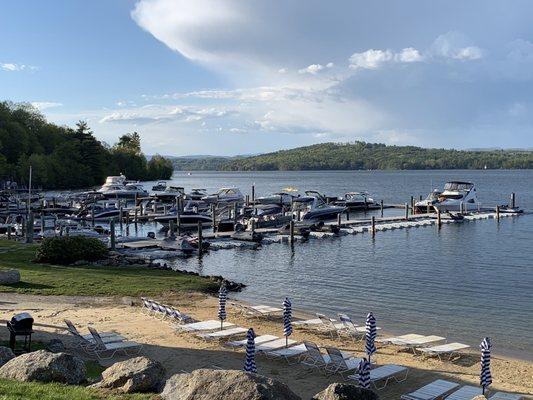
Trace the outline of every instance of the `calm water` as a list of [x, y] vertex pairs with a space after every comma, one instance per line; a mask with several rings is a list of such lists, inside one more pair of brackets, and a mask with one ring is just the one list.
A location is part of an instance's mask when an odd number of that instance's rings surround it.
[[[176, 261], [176, 266], [208, 274], [219, 274], [249, 286], [236, 297], [252, 302], [279, 305], [285, 296], [291, 297], [295, 308], [332, 314], [346, 312], [362, 324], [368, 311], [374, 312], [380, 326], [389, 332], [435, 334], [447, 337], [449, 341], [461, 341], [476, 347], [484, 336], [492, 336], [496, 352], [533, 360], [533, 214], [515, 218], [504, 218], [498, 224], [494, 219], [445, 225], [438, 231], [434, 226], [382, 232], [378, 232], [374, 241], [368, 234], [297, 243], [293, 250], [287, 245], [268, 245], [257, 251], [235, 250], [212, 252], [200, 260], [196, 258]], [[405, 203], [413, 195], [426, 195], [432, 188], [441, 187], [448, 180], [466, 180], [475, 182], [482, 205], [507, 204], [511, 192], [517, 192], [517, 204], [528, 210], [533, 210], [533, 171], [330, 171], [324, 172], [268, 172], [234, 173], [194, 172], [191, 176], [177, 172], [173, 182], [186, 188], [201, 187], [213, 190], [222, 186], [239, 186], [244, 193], [249, 193], [251, 185], [255, 183], [257, 196], [292, 186], [302, 190], [315, 189], [333, 195], [355, 190], [368, 190], [376, 200], [384, 199], [385, 203]]]

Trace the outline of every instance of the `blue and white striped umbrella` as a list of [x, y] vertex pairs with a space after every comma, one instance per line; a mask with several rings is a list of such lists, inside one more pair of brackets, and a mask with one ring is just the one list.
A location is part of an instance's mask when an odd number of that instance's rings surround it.
[[222, 284], [219, 291], [219, 301], [218, 318], [220, 319], [221, 323], [221, 330], [223, 327], [223, 321], [226, 320], [226, 310], [227, 290], [224, 282]]
[[358, 373], [358, 380], [359, 386], [360, 386], [367, 389], [370, 387], [370, 362], [364, 358], [362, 358], [359, 364]]
[[485, 391], [492, 382], [490, 367], [490, 353], [492, 345], [489, 337], [485, 337], [481, 343], [480, 347], [481, 349], [481, 367], [480, 380], [480, 384], [483, 390], [482, 391], [484, 395]]
[[292, 333], [292, 307], [291, 302], [288, 297], [283, 302], [283, 315], [284, 331], [284, 335], [286, 338], [286, 344], [288, 347], [288, 338]]
[[251, 327], [247, 333], [246, 356], [244, 367], [244, 372], [257, 373], [257, 369], [255, 361], [255, 335], [254, 331]]
[[368, 360], [370, 363], [370, 356], [376, 352], [375, 339], [377, 335], [376, 321], [371, 311], [367, 316], [366, 323], [365, 328], [366, 326], [365, 341], [365, 350], [368, 356]]

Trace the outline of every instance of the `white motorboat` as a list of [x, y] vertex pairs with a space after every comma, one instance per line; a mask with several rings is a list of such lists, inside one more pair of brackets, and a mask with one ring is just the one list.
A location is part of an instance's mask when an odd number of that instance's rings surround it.
[[140, 183], [136, 182], [127, 182], [122, 174], [121, 176], [112, 176], [107, 178], [105, 183], [97, 192], [101, 194], [107, 198], [125, 198], [144, 197], [148, 195], [148, 193]]
[[184, 189], [183, 187], [171, 186], [167, 186], [164, 191], [155, 194], [154, 196], [158, 199], [165, 202], [174, 201], [175, 201], [177, 197], [179, 197], [183, 198], [185, 195]]
[[202, 198], [208, 195], [206, 189], [198, 188], [193, 188], [190, 193], [187, 193], [186, 195], [186, 199], [198, 201], [202, 200]]
[[167, 185], [166, 181], [158, 181], [157, 184], [152, 187], [152, 191], [157, 192], [161, 192], [166, 190], [167, 189]]
[[433, 212], [434, 210], [434, 204], [437, 203], [439, 197], [442, 193], [443, 192], [438, 189], [434, 189], [431, 193], [429, 193], [427, 197], [423, 200], [416, 202], [414, 206], [417, 213], [422, 213]]
[[480, 204], [477, 198], [476, 189], [473, 183], [457, 181], [450, 181], [445, 184], [443, 192], [438, 196], [438, 200], [432, 205], [441, 212], [456, 211], [471, 211], [478, 210]]
[[345, 211], [346, 207], [327, 204], [325, 197], [317, 191], [305, 191], [306, 196], [297, 197], [293, 199], [293, 204], [292, 211], [296, 214], [298, 213], [303, 214], [302, 220], [314, 221], [319, 220], [328, 220], [337, 218], [337, 215]]
[[345, 206], [353, 210], [356, 209], [366, 209], [370, 206], [375, 205], [375, 201], [371, 198], [367, 192], [350, 192], [345, 194], [344, 198], [344, 202]]
[[290, 205], [293, 199], [298, 197], [292, 194], [284, 192], [274, 193], [269, 195], [255, 198], [259, 204]]
[[217, 193], [209, 195], [202, 197], [203, 201], [210, 204], [217, 203], [233, 203], [235, 202], [240, 203], [244, 201], [244, 197], [239, 189], [234, 187], [229, 188], [221, 188]]

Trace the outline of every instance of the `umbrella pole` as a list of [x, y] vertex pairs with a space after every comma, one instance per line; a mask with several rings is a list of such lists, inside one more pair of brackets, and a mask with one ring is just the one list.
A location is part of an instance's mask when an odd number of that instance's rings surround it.
[[286, 348], [288, 348], [288, 336], [286, 336]]
[[223, 320], [221, 320], [221, 325], [220, 330], [223, 330]]

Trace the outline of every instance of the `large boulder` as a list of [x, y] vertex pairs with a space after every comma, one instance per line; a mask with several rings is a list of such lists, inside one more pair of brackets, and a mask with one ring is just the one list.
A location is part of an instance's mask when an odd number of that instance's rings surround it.
[[160, 386], [162, 380], [165, 374], [165, 370], [159, 362], [151, 360], [145, 357], [137, 357], [121, 362], [117, 362], [102, 372], [102, 380], [91, 386], [100, 388], [117, 389], [125, 393], [156, 391]]
[[6, 270], [0, 271], [0, 284], [4, 285], [13, 284], [20, 282], [21, 278], [19, 270], [11, 269], [10, 270]]
[[312, 400], [378, 400], [379, 396], [374, 392], [370, 390], [359, 387], [351, 384], [339, 383], [333, 383], [324, 390], [314, 396]]
[[9, 361], [0, 368], [0, 377], [24, 381], [57, 382], [69, 384], [78, 384], [84, 381], [86, 377], [86, 369], [84, 361], [78, 357], [64, 353], [52, 353], [45, 350], [40, 350], [33, 352], [21, 355]]
[[242, 371], [232, 370], [220, 370], [200, 369], [186, 374], [177, 374], [173, 376], [167, 381], [161, 394], [161, 397], [166, 400], [211, 400], [215, 399], [236, 400], [299, 400], [300, 398], [289, 389], [285, 384], [260, 375], [247, 373]]
[[2, 366], [12, 359], [16, 357], [12, 350], [8, 347], [0, 346], [0, 367]]

